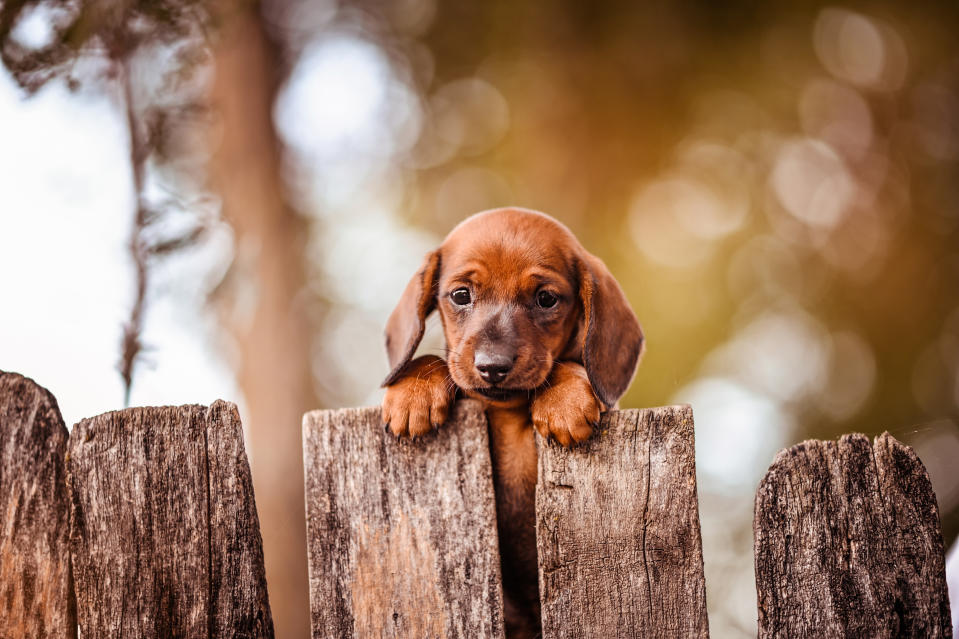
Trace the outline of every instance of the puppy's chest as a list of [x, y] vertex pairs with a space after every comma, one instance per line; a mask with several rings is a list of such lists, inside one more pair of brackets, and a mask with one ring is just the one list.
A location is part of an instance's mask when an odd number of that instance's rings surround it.
[[497, 519], [504, 575], [504, 587], [522, 598], [531, 597], [531, 601], [535, 600], [537, 591], [536, 582], [535, 491], [537, 472], [537, 458], [534, 431], [527, 407], [523, 406], [520, 410], [500, 411], [487, 409], [496, 501]]
[[537, 475], [537, 454], [533, 427], [529, 416], [528, 407], [524, 406], [516, 408], [498, 409], [493, 407], [487, 408], [491, 454], [498, 498], [510, 502], [508, 506], [521, 510], [531, 505], [534, 494]]

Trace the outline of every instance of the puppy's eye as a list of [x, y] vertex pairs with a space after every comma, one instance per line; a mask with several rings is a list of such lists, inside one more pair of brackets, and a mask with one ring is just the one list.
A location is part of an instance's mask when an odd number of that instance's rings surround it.
[[471, 301], [471, 296], [469, 290], [464, 287], [456, 289], [450, 293], [450, 297], [455, 304], [462, 306], [468, 305]]
[[558, 299], [555, 295], [546, 290], [542, 290], [537, 293], [536, 298], [537, 305], [543, 308], [551, 308], [557, 303]]

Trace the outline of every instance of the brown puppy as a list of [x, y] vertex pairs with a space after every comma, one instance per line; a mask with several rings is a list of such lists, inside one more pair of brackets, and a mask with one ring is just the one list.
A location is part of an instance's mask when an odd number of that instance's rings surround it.
[[[457, 225], [408, 284], [386, 327], [386, 342], [391, 371], [383, 384], [387, 386], [382, 415], [394, 435], [417, 437], [444, 423], [456, 392], [484, 401], [489, 425], [506, 609], [507, 636], [532, 637], [540, 631], [534, 511], [537, 458], [533, 429], [567, 447], [589, 438], [602, 410], [614, 406], [631, 381], [643, 348], [643, 332], [622, 291], [601, 260], [587, 252], [567, 228], [542, 213], [509, 207], [480, 213]], [[447, 342], [447, 361], [432, 355], [411, 359], [424, 333], [426, 316], [438, 309]]]

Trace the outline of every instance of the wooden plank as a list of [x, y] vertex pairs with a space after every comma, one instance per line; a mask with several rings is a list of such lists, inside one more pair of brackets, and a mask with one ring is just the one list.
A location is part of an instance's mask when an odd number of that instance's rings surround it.
[[709, 637], [696, 484], [692, 411], [688, 405], [606, 413], [594, 438], [572, 450], [539, 441], [539, 475], [536, 496], [537, 543], [544, 638], [613, 637]]
[[494, 497], [485, 418], [478, 402], [463, 400], [455, 406], [448, 424], [417, 441], [395, 438], [385, 432], [379, 408], [315, 411], [304, 415], [304, 436], [312, 637], [503, 637], [503, 612]]
[[68, 553], [69, 510], [64, 463], [68, 434], [55, 399], [47, 390], [22, 375], [0, 371], [0, 638], [34, 639], [76, 637], [76, 618]]
[[192, 406], [127, 409], [80, 421], [71, 434], [67, 467], [73, 518], [71, 537], [81, 637], [176, 637], [191, 638], [274, 636], [264, 576], [262, 549], [248, 462], [243, 448], [241, 424], [235, 406], [218, 400], [211, 407]]
[[838, 441], [807, 441], [779, 453], [760, 485], [755, 502], [754, 536], [760, 637], [952, 637], [945, 576], [943, 547], [937, 504], [926, 471], [912, 450], [885, 433], [872, 443], [864, 435], [845, 435]]

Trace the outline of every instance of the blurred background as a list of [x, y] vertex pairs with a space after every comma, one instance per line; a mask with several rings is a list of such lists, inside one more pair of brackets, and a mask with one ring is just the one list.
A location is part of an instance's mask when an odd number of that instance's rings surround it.
[[[648, 351], [622, 407], [691, 402], [696, 418], [697, 458], [710, 622], [714, 637], [755, 636], [751, 522], [753, 493], [776, 451], [807, 438], [890, 431], [920, 454], [937, 492], [947, 546], [959, 533], [959, 5], [955, 3], [651, 2], [364, 0], [269, 0], [259, 3], [171, 0], [1, 0], [0, 11], [0, 367], [33, 377], [57, 396], [67, 423], [123, 406], [232, 400], [240, 404], [254, 475], [277, 637], [309, 636], [299, 416], [311, 408], [378, 404], [387, 364], [381, 336], [386, 317], [421, 260], [459, 220], [482, 209], [513, 204], [543, 210], [567, 224], [619, 279], [647, 332]], [[427, 346], [443, 340], [434, 320]]]

